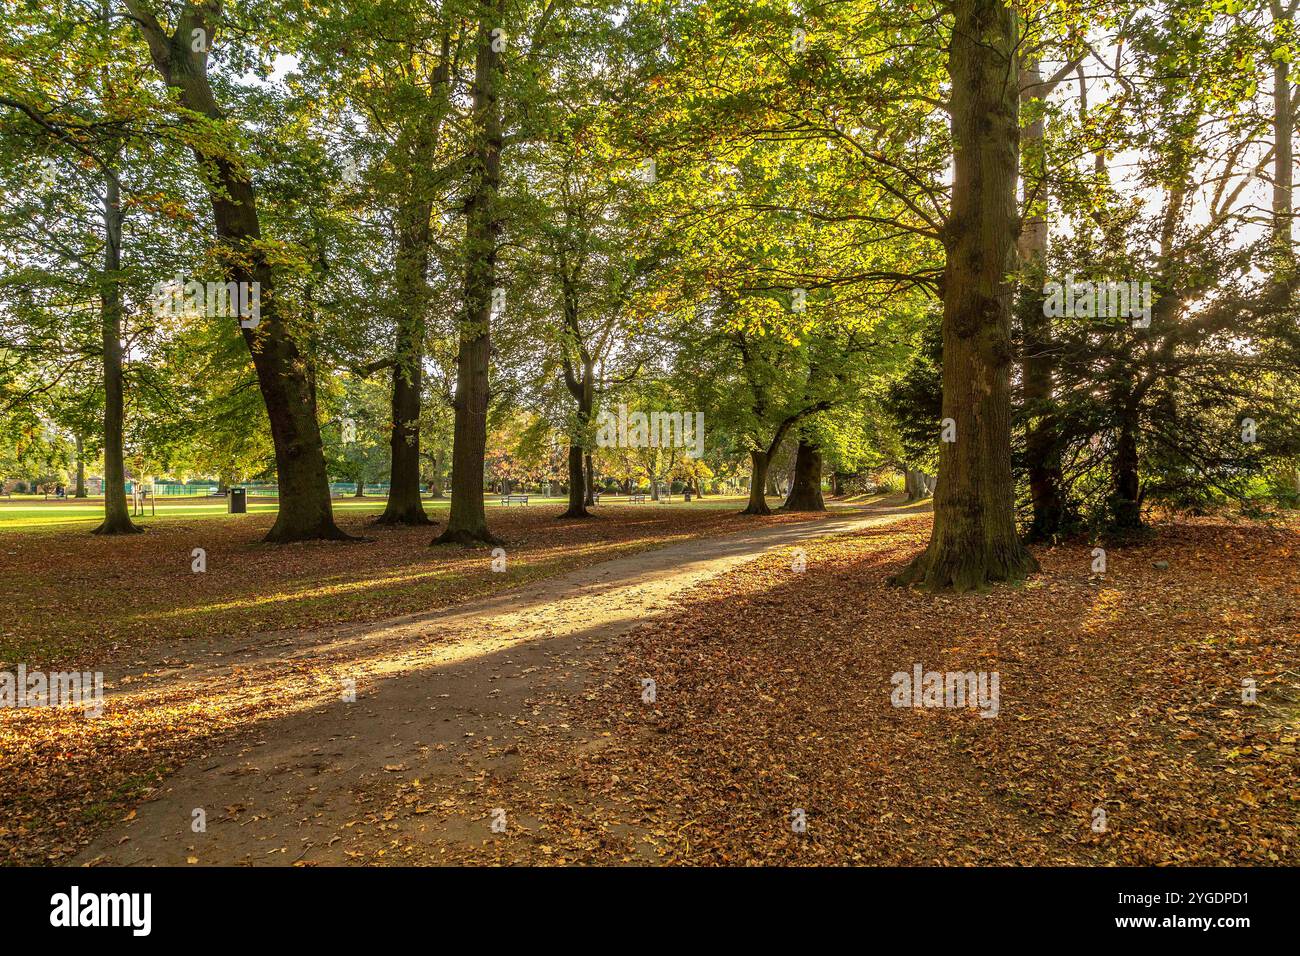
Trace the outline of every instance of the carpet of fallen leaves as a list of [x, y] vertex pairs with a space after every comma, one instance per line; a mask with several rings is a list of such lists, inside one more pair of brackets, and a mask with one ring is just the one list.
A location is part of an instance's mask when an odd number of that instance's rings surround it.
[[[539, 697], [533, 705], [541, 727], [499, 773], [471, 754], [460, 784], [437, 789], [419, 781], [390, 790], [384, 821], [426, 812], [417, 839], [394, 840], [358, 861], [383, 863], [968, 864], [1297, 865], [1300, 855], [1300, 532], [1204, 519], [1165, 524], [1144, 543], [1110, 550], [1106, 575], [1091, 575], [1091, 545], [1080, 543], [1036, 550], [1044, 571], [1025, 585], [960, 596], [929, 595], [887, 586], [887, 578], [925, 543], [929, 519], [909, 521], [808, 544], [806, 572], [793, 573], [790, 553], [774, 553], [700, 587], [681, 611], [610, 646], [581, 696]], [[919, 663], [927, 670], [998, 671], [1001, 711], [989, 720], [970, 710], [894, 708], [890, 675]], [[507, 810], [506, 832], [489, 833], [487, 807]], [[445, 835], [465, 818], [478, 829], [455, 840]], [[656, 703], [642, 703], [642, 679], [656, 681]], [[1243, 680], [1257, 682], [1257, 703], [1243, 703]], [[796, 810], [804, 813], [806, 833], [794, 833]]]
[[[0, 863], [55, 863], [68, 861], [100, 828], [120, 818], [183, 762], [204, 756], [230, 736], [272, 726], [275, 718], [337, 695], [339, 673], [356, 675], [358, 664], [320, 658], [273, 668], [243, 668], [244, 652], [291, 645], [284, 633], [436, 609], [641, 550], [751, 526], [731, 510], [656, 507], [605, 509], [595, 521], [557, 521], [558, 507], [533, 507], [491, 512], [491, 528], [505, 541], [510, 573], [492, 574], [487, 549], [427, 547], [436, 529], [374, 529], [363, 516], [344, 517], [339, 524], [367, 541], [273, 546], [258, 543], [273, 519], [268, 515], [157, 522], [147, 534], [105, 539], [77, 530], [0, 532], [0, 585], [6, 613], [0, 634], [0, 669], [103, 670], [109, 695], [102, 717], [90, 719], [74, 708], [0, 709]], [[157, 680], [160, 673], [184, 668], [199, 657], [228, 661], [218, 679], [200, 683]], [[207, 549], [208, 572], [190, 571], [192, 547]], [[807, 520], [807, 516], [773, 515], [763, 524]]]
[[[730, 509], [657, 506], [609, 506], [590, 521], [556, 521], [557, 506], [491, 509], [490, 528], [503, 540], [511, 575], [491, 574], [488, 549], [428, 546], [439, 528], [381, 528], [370, 524], [370, 516], [342, 513], [338, 525], [363, 541], [267, 545], [260, 542], [275, 517], [269, 514], [146, 521], [147, 534], [104, 538], [89, 534], [86, 528], [0, 531], [0, 599], [7, 611], [0, 625], [0, 670], [24, 661], [30, 669], [63, 665], [110, 671], [130, 653], [161, 645], [173, 649], [185, 641], [245, 636], [283, 629], [303, 630], [350, 621], [373, 621], [448, 605], [531, 580], [694, 537], [743, 528]], [[206, 573], [191, 571], [193, 548], [206, 550]], [[807, 520], [808, 516], [774, 515], [764, 521]]]

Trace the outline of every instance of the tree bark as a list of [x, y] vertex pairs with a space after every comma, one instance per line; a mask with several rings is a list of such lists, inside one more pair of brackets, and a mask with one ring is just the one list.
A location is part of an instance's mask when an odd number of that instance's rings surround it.
[[740, 514], [757, 515], [770, 515], [771, 511], [767, 504], [764, 492], [767, 487], [770, 458], [768, 453], [751, 449], [751, 474], [749, 496], [746, 508]]
[[450, 35], [444, 33], [441, 40], [440, 61], [430, 81], [430, 113], [417, 117], [413, 134], [398, 138], [395, 160], [405, 168], [408, 196], [398, 203], [398, 246], [394, 280], [401, 307], [396, 334], [392, 389], [390, 492], [387, 505], [377, 522], [385, 524], [426, 525], [433, 523], [424, 510], [420, 494], [420, 448], [419, 419], [421, 406], [426, 315], [431, 292], [428, 282], [428, 266], [432, 234], [430, 223], [434, 205], [427, 174], [447, 112], [447, 90], [451, 69]]
[[392, 380], [390, 452], [390, 486], [385, 511], [375, 520], [378, 524], [401, 525], [427, 525], [432, 523], [425, 511], [420, 496], [420, 463], [419, 422], [422, 393], [425, 317], [429, 294], [427, 276], [432, 205], [426, 198], [402, 203], [399, 210], [397, 262], [395, 268], [397, 293], [402, 305], [397, 325], [395, 357]]
[[[590, 456], [585, 447], [595, 400], [593, 361], [584, 353], [580, 353], [581, 376], [575, 373], [572, 360], [567, 351], [564, 357], [564, 373], [566, 386], [575, 400], [577, 405], [568, 454], [568, 508], [559, 518], [587, 518], [592, 516], [585, 507], [594, 503], [590, 486], [592, 470]], [[577, 325], [576, 300], [566, 283], [565, 292], [566, 325], [581, 349]]]
[[433, 543], [500, 543], [488, 530], [483, 497], [486, 424], [489, 390], [490, 334], [492, 299], [496, 273], [497, 241], [500, 226], [496, 207], [500, 178], [501, 126], [497, 93], [501, 67], [499, 52], [493, 50], [492, 29], [502, 21], [503, 0], [499, 0], [496, 11], [485, 7], [477, 27], [475, 74], [472, 104], [474, 139], [467, 211], [466, 257], [464, 286], [465, 318], [461, 326], [457, 367], [450, 510], [446, 529]]
[[[316, 413], [316, 397], [309, 356], [301, 351], [283, 322], [276, 299], [276, 276], [263, 246], [255, 191], [243, 167], [223, 152], [206, 150], [201, 144], [192, 146], [208, 191], [218, 238], [230, 281], [257, 285], [260, 312], [256, 326], [240, 327], [254, 365], [269, 420], [275, 450], [279, 499], [278, 517], [264, 540], [280, 543], [312, 539], [350, 539], [334, 523], [322, 443]], [[137, 0], [124, 0], [147, 43], [154, 66], [163, 81], [178, 93], [182, 107], [218, 123], [223, 119], [207, 75], [208, 50], [215, 39], [222, 6], [216, 0], [200, 5], [187, 4], [177, 18], [175, 30], [169, 37], [153, 13]]]
[[596, 480], [593, 460], [589, 450], [584, 454], [585, 464], [585, 497], [584, 504], [592, 507], [595, 503], [595, 484]]
[[1130, 531], [1142, 528], [1140, 490], [1140, 479], [1138, 441], [1138, 427], [1136, 409], [1130, 405], [1122, 408], [1114, 464], [1114, 490], [1113, 521], [1115, 528]]
[[84, 437], [79, 433], [75, 435], [77, 463], [74, 498], [87, 498], [85, 479]]
[[558, 517], [565, 518], [584, 518], [591, 517], [590, 513], [586, 511], [584, 504], [584, 458], [583, 449], [580, 444], [570, 443], [568, 451], [567, 463], [568, 469], [568, 509]]
[[[1274, 250], [1273, 274], [1279, 290], [1289, 291], [1295, 271], [1295, 250], [1292, 238], [1294, 161], [1293, 138], [1296, 123], [1293, 106], [1289, 61], [1283, 56], [1277, 56], [1274, 61], [1273, 104], [1274, 160], [1272, 202], [1273, 219], [1271, 232]], [[1294, 7], [1284, 8], [1281, 0], [1270, 0], [1271, 15], [1276, 25], [1293, 19]]]
[[356, 489], [354, 493], [354, 498], [364, 498], [364, 492], [365, 482], [358, 478]]
[[951, 214], [945, 232], [946, 265], [943, 280], [943, 416], [956, 422], [956, 441], [941, 443], [932, 535], [927, 549], [894, 579], [898, 584], [917, 584], [927, 589], [963, 591], [1023, 577], [1038, 565], [1016, 534], [1010, 446], [1011, 285], [1008, 281], [1017, 230], [1016, 191], [1019, 135], [1015, 13], [1001, 0], [953, 0], [955, 20], [949, 52], [954, 157]]
[[101, 301], [103, 364], [105, 395], [104, 420], [104, 474], [105, 518], [93, 533], [105, 535], [138, 533], [142, 530], [131, 521], [126, 498], [123, 442], [124, 400], [124, 383], [121, 338], [122, 333], [121, 240], [124, 216], [120, 201], [120, 182], [116, 169], [110, 167], [106, 172], [103, 211], [105, 235], [104, 272], [101, 281]]
[[808, 512], [820, 512], [826, 509], [821, 487], [822, 457], [820, 449], [815, 445], [801, 438], [797, 449], [793, 481], [788, 498], [782, 507], [783, 511]]
[[[1038, 108], [1023, 130], [1022, 179], [1026, 198], [1017, 249], [1021, 270], [1021, 287], [1018, 301], [1022, 336], [1021, 369], [1022, 393], [1021, 412], [1024, 420], [1026, 464], [1033, 516], [1028, 533], [1029, 540], [1051, 540], [1060, 533], [1064, 519], [1063, 482], [1053, 384], [1054, 356], [1050, 319], [1045, 315], [1043, 290], [1049, 237], [1042, 152], [1045, 138], [1045, 118]], [[1037, 100], [1044, 86], [1040, 64], [1036, 57], [1027, 61], [1020, 73], [1020, 88]]]

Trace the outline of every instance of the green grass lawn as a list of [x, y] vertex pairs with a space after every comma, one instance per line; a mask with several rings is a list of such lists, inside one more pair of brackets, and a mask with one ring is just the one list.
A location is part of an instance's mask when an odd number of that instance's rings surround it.
[[[96, 524], [103, 519], [103, 498], [72, 499], [60, 501], [44, 499], [40, 496], [15, 496], [0, 501], [0, 531], [64, 527], [79, 524]], [[228, 514], [228, 499], [201, 497], [158, 498], [155, 515], [147, 506], [144, 515], [137, 518], [138, 523], [161, 522], [169, 519], [224, 516]], [[383, 510], [385, 498], [375, 496], [359, 499], [348, 497], [333, 499], [335, 514], [348, 515], [376, 514]], [[693, 500], [689, 507], [696, 509], [727, 509], [743, 507], [744, 496], [710, 496], [704, 499]], [[486, 507], [515, 509], [537, 505], [566, 505], [567, 498], [530, 495], [529, 505], [500, 505], [500, 495], [485, 496]], [[630, 508], [659, 507], [660, 503], [648, 500], [644, 503], [631, 504], [622, 496], [605, 498], [596, 510], [611, 507]], [[272, 499], [251, 499], [248, 507], [249, 513], [272, 513], [278, 510], [278, 503]], [[433, 513], [447, 510], [450, 499], [424, 499], [425, 509]], [[664, 505], [685, 506], [680, 494]]]

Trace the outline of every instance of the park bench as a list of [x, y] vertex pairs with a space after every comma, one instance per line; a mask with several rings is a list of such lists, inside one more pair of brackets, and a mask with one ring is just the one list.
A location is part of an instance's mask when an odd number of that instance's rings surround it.
[[520, 503], [524, 505], [528, 505], [529, 495], [503, 495], [501, 498], [501, 505], [508, 505], [511, 503]]
[[634, 503], [639, 502], [644, 503], [646, 499], [646, 495], [643, 493], [638, 493], [627, 496], [630, 503]]

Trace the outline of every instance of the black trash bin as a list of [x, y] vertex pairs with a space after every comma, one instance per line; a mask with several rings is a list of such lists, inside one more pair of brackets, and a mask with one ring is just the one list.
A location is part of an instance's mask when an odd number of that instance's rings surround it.
[[247, 513], [246, 489], [242, 488], [231, 488], [229, 491], [229, 513]]

